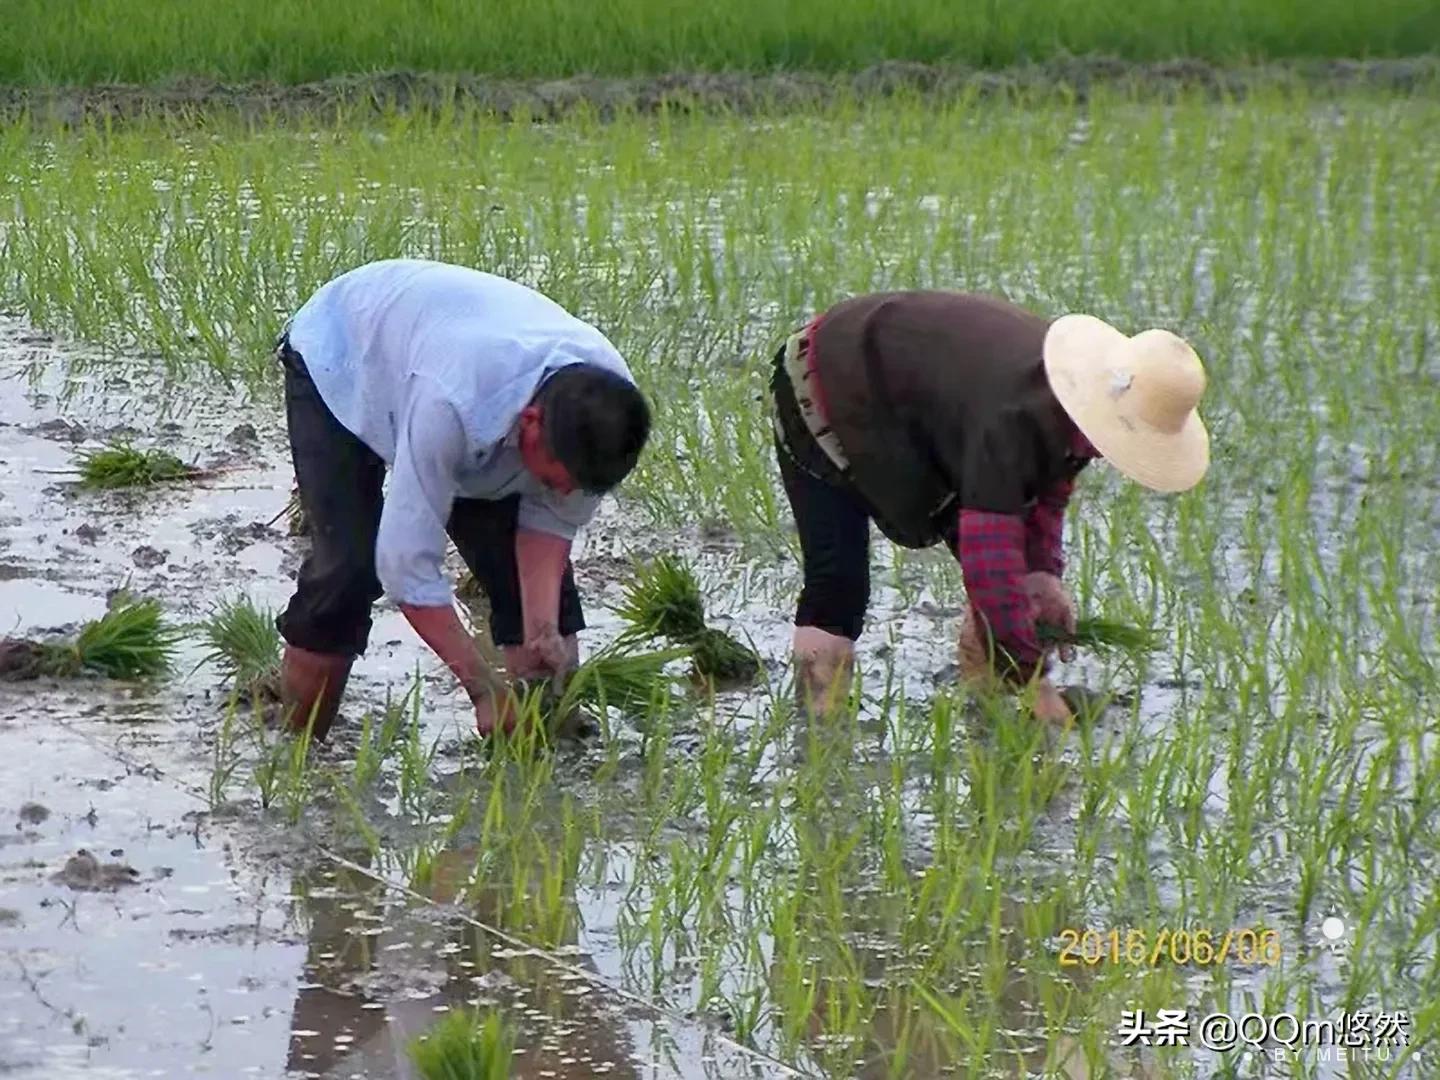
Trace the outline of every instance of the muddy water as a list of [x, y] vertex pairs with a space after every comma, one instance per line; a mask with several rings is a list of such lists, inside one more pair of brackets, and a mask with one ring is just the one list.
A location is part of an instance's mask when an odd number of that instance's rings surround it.
[[[571, 883], [562, 967], [509, 949], [473, 921], [500, 922], [500, 911], [444, 909], [446, 871], [428, 903], [384, 887], [376, 877], [398, 877], [392, 864], [359, 871], [319, 844], [257, 828], [255, 814], [212, 815], [206, 795], [224, 687], [187, 640], [174, 677], [155, 690], [120, 688], [99, 680], [0, 686], [0, 813], [15, 814], [16, 834], [0, 847], [4, 1009], [0, 1062], [15, 1075], [409, 1076], [406, 1044], [448, 1007], [499, 1001], [521, 1025], [517, 1076], [784, 1076], [791, 1071], [739, 1050], [714, 1028], [631, 1001], [615, 988], [633, 983], [633, 949], [621, 942], [622, 913], [636, 869], [622, 832], [583, 853], [588, 872]], [[0, 456], [7, 478], [0, 495], [0, 618], [8, 635], [38, 637], [70, 631], [104, 611], [107, 595], [122, 585], [162, 600], [174, 621], [199, 620], [215, 600], [239, 591], [275, 609], [284, 604], [304, 547], [282, 519], [293, 481], [279, 410], [194, 386], [172, 393], [101, 357], [72, 368], [75, 355], [9, 321], [0, 325]], [[394, 610], [378, 607], [371, 649], [356, 667], [339, 736], [321, 757], [341, 761], [353, 750], [354, 718], [405, 690], [420, 669], [425, 738], [454, 742], [471, 724], [449, 677]], [[783, 664], [797, 566], [757, 573], [726, 533], [711, 528], [680, 540], [700, 568], [716, 623], [753, 640], [773, 673]], [[922, 593], [901, 593], [881, 575], [875, 609], [894, 615], [887, 634], [866, 643], [862, 657], [877, 687], [893, 667], [900, 687], [925, 697], [948, 672], [953, 614]], [[221, 470], [212, 481], [140, 492], [84, 493], [74, 487], [75, 452], [120, 437], [164, 447], [188, 462]], [[674, 547], [676, 538], [635, 534], [608, 509], [577, 551], [577, 575], [589, 605], [588, 646], [605, 641], [617, 627], [609, 612], [630, 557]], [[728, 701], [742, 729], [762, 716], [763, 700]], [[639, 733], [620, 729], [621, 755], [636, 755]], [[446, 866], [474, 865], [474, 850], [447, 852]], [[698, 733], [680, 731], [675, 751], [699, 747]]]
[[[98, 680], [0, 685], [0, 1052], [0, 1071], [18, 1076], [410, 1077], [406, 1043], [448, 1008], [499, 1001], [520, 1025], [517, 1077], [748, 1075], [754, 1057], [717, 1043], [707, 1028], [630, 1003], [605, 988], [624, 974], [611, 926], [616, 902], [608, 889], [577, 890], [572, 902], [579, 933], [565, 967], [508, 950], [472, 922], [387, 888], [306, 844], [278, 840], [244, 815], [210, 814], [211, 738], [226, 695], [195, 641], [184, 642], [173, 678], [157, 689], [123, 688]], [[108, 592], [122, 585], [161, 599], [176, 622], [201, 619], [215, 599], [242, 590], [258, 602], [282, 606], [303, 549], [280, 521], [293, 481], [281, 422], [264, 402], [237, 407], [225, 395], [167, 394], [98, 358], [73, 378], [57, 347], [12, 322], [0, 323], [0, 463], [0, 620], [7, 635], [37, 637], [67, 632], [104, 611]], [[396, 612], [381, 605], [368, 654], [357, 667], [344, 715], [350, 717], [406, 691], [418, 663], [427, 738], [455, 739], [472, 723], [449, 679]], [[74, 488], [75, 451], [126, 435], [221, 472], [214, 481], [136, 493], [81, 493]], [[599, 589], [614, 580], [619, 549], [603, 528], [579, 567], [582, 587]], [[597, 608], [591, 620], [604, 634], [605, 613]]]
[[[14, 837], [0, 841], [1, 1066], [18, 1075], [409, 1077], [405, 1045], [448, 1007], [498, 1002], [521, 1026], [517, 1076], [785, 1076], [788, 1070], [738, 1048], [697, 998], [699, 978], [686, 975], [672, 943], [661, 944], [668, 1012], [621, 992], [645, 983], [626, 935], [626, 903], [649, 903], [631, 845], [634, 827], [619, 814], [585, 850], [560, 906], [568, 919], [556, 958], [525, 953], [484, 927], [503, 925], [504, 878], [495, 881], [496, 905], [450, 906], [457, 878], [477, 861], [474, 849], [446, 851], [424, 899], [381, 883], [406, 880], [395, 864], [403, 829], [376, 861], [330, 834], [285, 829], [247, 806], [212, 815], [206, 794], [224, 687], [187, 642], [175, 677], [156, 690], [120, 689], [99, 681], [0, 687], [0, 815], [14, 815]], [[303, 550], [281, 518], [292, 484], [279, 409], [192, 385], [176, 393], [97, 356], [67, 377], [73, 353], [0, 321], [0, 621], [6, 633], [39, 636], [99, 614], [110, 591], [124, 584], [162, 599], [175, 620], [200, 619], [214, 600], [239, 590], [274, 608], [284, 604]], [[773, 673], [782, 669], [798, 569], [791, 558], [758, 570], [724, 531], [696, 528], [661, 536], [629, 527], [609, 504], [576, 553], [591, 624], [586, 648], [605, 642], [618, 627], [604, 605], [616, 601], [630, 556], [681, 547], [696, 561], [718, 623], [752, 638]], [[879, 694], [892, 674], [898, 691], [921, 702], [950, 677], [955, 609], [925, 589], [918, 567], [943, 555], [927, 552], [888, 567], [877, 548], [874, 633], [861, 646], [868, 691]], [[357, 664], [338, 737], [319, 757], [342, 765], [354, 755], [356, 720], [421, 675], [424, 740], [443, 746], [434, 770], [441, 785], [460, 782], [454, 747], [471, 722], [448, 675], [391, 607], [379, 605], [370, 652]], [[221, 473], [212, 481], [137, 493], [82, 494], [73, 488], [74, 451], [126, 432]], [[923, 866], [932, 830], [922, 768], [904, 786], [912, 858]], [[1064, 862], [1079, 807], [1062, 791], [1034, 854]], [[1022, 981], [1008, 1000], [1008, 1020], [1028, 1052], [1044, 1052], [1033, 1010], [1038, 991]], [[598, 748], [570, 749], [557, 788], [584, 790]], [[1181, 689], [1147, 685], [1140, 730], [1161, 722]], [[641, 733], [624, 724], [614, 732], [627, 783], [638, 769]], [[892, 960], [881, 935], [875, 949], [857, 949], [869, 980], [883, 981]], [[765, 718], [765, 700], [740, 696], [721, 703], [738, 714], [738, 731]], [[760, 776], [806, 751], [782, 739], [767, 747]], [[675, 733], [675, 754], [699, 752], [703, 735], [694, 729]], [[880, 1013], [873, 1030], [881, 1044], [909, 1020]], [[886, 731], [873, 702], [860, 721], [882, 746]], [[736, 920], [745, 918], [746, 896], [738, 886], [723, 896]], [[1128, 713], [1102, 722], [1100, 738], [1133, 722]], [[816, 1000], [812, 1035], [824, 1032], [824, 1000]], [[1067, 674], [1087, 683], [1092, 672], [1081, 660]], [[754, 946], [768, 957], [774, 942], [761, 931]], [[1159, 868], [1152, 884], [1163, 896], [1172, 890]], [[763, 1047], [776, 1033], [763, 1023], [756, 1034]], [[934, 1075], [956, 1065], [936, 1053]], [[42, 373], [32, 386], [20, 377], [31, 366]], [[862, 768], [887, 769], [882, 752]]]

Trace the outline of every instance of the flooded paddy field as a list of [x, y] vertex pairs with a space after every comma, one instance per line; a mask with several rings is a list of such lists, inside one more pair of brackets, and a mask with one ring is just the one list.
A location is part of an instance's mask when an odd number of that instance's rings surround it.
[[[1138, 1077], [1435, 1076], [1437, 860], [1436, 667], [1440, 269], [1435, 97], [1361, 92], [1310, 102], [1301, 92], [1138, 105], [1118, 96], [1068, 106], [858, 104], [769, 117], [638, 117], [522, 128], [468, 115], [396, 115], [364, 129], [139, 121], [112, 131], [0, 128], [0, 635], [44, 640], [101, 615], [115, 589], [158, 600], [182, 635], [169, 675], [142, 681], [48, 677], [0, 684], [0, 1068], [16, 1076], [414, 1077], [409, 1043], [454, 1009], [494, 1008], [514, 1033], [513, 1076]], [[283, 606], [305, 547], [285, 518], [292, 477], [269, 345], [289, 309], [339, 268], [398, 253], [434, 255], [517, 276], [597, 322], [626, 354], [656, 406], [657, 433], [639, 471], [582, 536], [575, 560], [595, 650], [620, 632], [616, 606], [636, 559], [677, 551], [696, 567], [714, 623], [753, 642], [765, 666], [759, 683], [639, 716], [610, 709], [594, 729], [551, 747], [477, 744], [449, 674], [384, 603], [330, 742], [314, 748], [278, 737], [211, 663], [193, 627], [227, 597]], [[791, 709], [787, 641], [798, 581], [795, 542], [774, 470], [763, 390], [773, 348], [800, 319], [848, 292], [914, 283], [991, 290], [1046, 311], [1088, 309], [1130, 329], [1163, 324], [1185, 333], [1206, 359], [1215, 461], [1203, 486], [1174, 501], [1138, 495], [1102, 466], [1086, 472], [1067, 531], [1068, 579], [1084, 612], [1155, 625], [1162, 647], [1138, 658], [1084, 653], [1057, 676], [1101, 701], [1073, 732], [1055, 732], [954, 686], [954, 636], [965, 599], [953, 558], [875, 543], [861, 698], [848, 716], [818, 725]], [[1335, 1017], [1404, 1013], [1406, 1045], [1363, 1054], [1220, 1052], [1122, 1038], [1127, 1010]], [[209, 470], [203, 479], [97, 493], [75, 483], [84, 451], [126, 439]]]

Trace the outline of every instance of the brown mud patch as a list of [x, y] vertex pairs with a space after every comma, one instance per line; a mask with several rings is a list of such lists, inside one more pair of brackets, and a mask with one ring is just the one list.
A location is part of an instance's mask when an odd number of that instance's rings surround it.
[[64, 124], [231, 112], [247, 119], [348, 118], [387, 112], [464, 108], [508, 119], [555, 120], [580, 112], [607, 118], [626, 113], [713, 111], [746, 113], [810, 107], [834, 101], [916, 95], [933, 100], [1052, 97], [1083, 102], [1101, 88], [1161, 99], [1198, 91], [1217, 98], [1235, 98], [1261, 89], [1293, 89], [1315, 94], [1366, 89], [1406, 93], [1432, 87], [1440, 80], [1440, 56], [1370, 60], [1336, 59], [1226, 67], [1195, 59], [1142, 63], [1089, 55], [997, 70], [890, 60], [852, 73], [794, 72], [697, 72], [650, 76], [507, 80], [466, 73], [451, 74], [402, 71], [343, 77], [301, 84], [267, 82], [233, 83], [190, 77], [160, 83], [46, 87], [0, 86], [0, 118], [27, 116]]

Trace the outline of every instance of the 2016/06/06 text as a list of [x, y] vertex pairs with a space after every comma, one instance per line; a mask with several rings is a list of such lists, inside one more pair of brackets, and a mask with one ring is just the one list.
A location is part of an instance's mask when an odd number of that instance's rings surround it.
[[1062, 967], [1103, 964], [1157, 967], [1164, 962], [1177, 965], [1218, 966], [1229, 960], [1242, 965], [1277, 965], [1282, 955], [1278, 931], [1243, 928], [1223, 931], [1174, 929], [1080, 930], [1068, 928], [1061, 931], [1059, 962]]

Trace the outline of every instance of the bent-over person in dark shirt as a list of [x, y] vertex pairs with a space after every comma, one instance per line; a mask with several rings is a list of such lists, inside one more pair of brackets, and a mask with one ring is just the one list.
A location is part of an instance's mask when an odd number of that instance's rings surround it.
[[1209, 466], [1209, 436], [1196, 408], [1207, 383], [1202, 363], [1185, 340], [1159, 328], [1128, 336], [1099, 319], [1079, 313], [1047, 320], [998, 297], [938, 289], [875, 293], [844, 300], [813, 318], [778, 350], [771, 382], [778, 462], [803, 549], [804, 581], [796, 611], [793, 649], [800, 697], [808, 707], [828, 708], [847, 693], [869, 597], [869, 523], [898, 545], [917, 549], [943, 542], [959, 559], [969, 606], [959, 639], [960, 668], [967, 682], [1016, 690], [1033, 685], [1035, 714], [1056, 723], [1070, 720], [1070, 710], [1050, 680], [1052, 650], [1037, 636], [1038, 621], [1074, 630], [1075, 606], [1064, 585], [1063, 527], [1068, 504], [1080, 471], [1098, 457], [1152, 491], [1179, 492], [1198, 484]]

